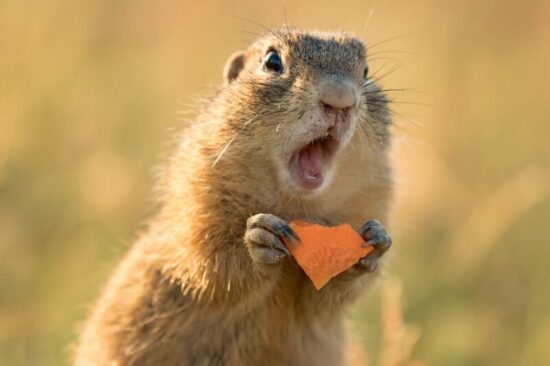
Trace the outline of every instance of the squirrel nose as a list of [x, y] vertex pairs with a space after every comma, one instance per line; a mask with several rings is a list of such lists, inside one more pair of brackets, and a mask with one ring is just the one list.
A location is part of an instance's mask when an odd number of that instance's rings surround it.
[[335, 114], [341, 112], [346, 113], [358, 105], [356, 90], [353, 86], [340, 82], [338, 83], [329, 83], [325, 84], [320, 96], [320, 103], [324, 110], [328, 114]]

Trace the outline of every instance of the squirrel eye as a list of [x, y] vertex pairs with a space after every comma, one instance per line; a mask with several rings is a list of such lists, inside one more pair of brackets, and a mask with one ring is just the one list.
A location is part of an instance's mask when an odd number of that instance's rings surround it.
[[367, 66], [365, 66], [363, 76], [364, 80], [367, 80], [368, 78], [369, 71], [369, 67]]
[[283, 69], [282, 61], [279, 55], [276, 51], [269, 51], [266, 56], [265, 58], [264, 65], [265, 69], [279, 74], [282, 73]]

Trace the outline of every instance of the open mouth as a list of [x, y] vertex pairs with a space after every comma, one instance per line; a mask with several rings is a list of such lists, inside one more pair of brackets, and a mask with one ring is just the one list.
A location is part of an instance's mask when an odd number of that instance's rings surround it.
[[329, 166], [335, 153], [338, 143], [336, 139], [329, 135], [315, 139], [294, 153], [291, 162], [291, 168], [297, 180], [302, 188], [310, 190], [318, 188], [322, 185], [324, 178], [324, 174]]

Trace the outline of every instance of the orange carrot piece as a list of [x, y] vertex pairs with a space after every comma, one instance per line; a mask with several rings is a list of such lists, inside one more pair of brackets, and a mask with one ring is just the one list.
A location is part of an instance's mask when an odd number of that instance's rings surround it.
[[364, 246], [364, 240], [348, 223], [333, 227], [327, 227], [302, 221], [296, 220], [290, 223], [291, 228], [297, 233], [301, 240], [290, 243], [286, 241], [287, 246], [299, 265], [305, 272], [312, 281], [316, 289], [319, 290], [333, 277], [346, 270], [356, 263], [363, 257], [373, 250], [372, 246]]

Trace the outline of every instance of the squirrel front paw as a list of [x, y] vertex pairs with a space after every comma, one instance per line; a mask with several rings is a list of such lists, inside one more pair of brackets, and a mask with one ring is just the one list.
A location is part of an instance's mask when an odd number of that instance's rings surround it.
[[244, 238], [244, 242], [253, 261], [258, 263], [269, 264], [279, 263], [284, 257], [290, 255], [288, 248], [284, 244], [283, 239], [287, 239], [290, 243], [300, 240], [298, 236], [290, 227], [288, 223], [276, 216], [269, 214], [264, 214], [260, 213], [250, 217], [247, 221], [247, 226]]
[[365, 240], [365, 245], [371, 245], [375, 248], [371, 252], [364, 257], [360, 259], [354, 268], [361, 271], [374, 272], [378, 267], [379, 259], [388, 251], [392, 244], [392, 240], [386, 230], [378, 220], [369, 220], [366, 224], [361, 227], [360, 232], [361, 237]]

